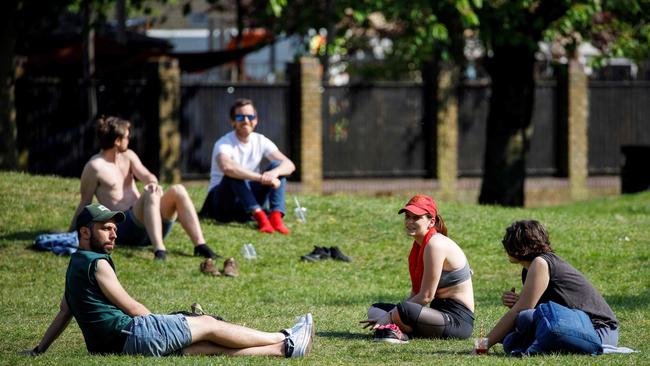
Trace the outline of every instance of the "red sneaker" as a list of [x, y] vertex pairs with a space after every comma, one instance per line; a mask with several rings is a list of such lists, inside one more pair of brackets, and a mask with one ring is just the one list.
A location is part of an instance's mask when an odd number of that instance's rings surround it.
[[270, 222], [274, 229], [282, 234], [286, 235], [290, 233], [290, 231], [284, 224], [282, 220], [282, 212], [278, 211], [272, 211], [271, 214], [270, 218]]

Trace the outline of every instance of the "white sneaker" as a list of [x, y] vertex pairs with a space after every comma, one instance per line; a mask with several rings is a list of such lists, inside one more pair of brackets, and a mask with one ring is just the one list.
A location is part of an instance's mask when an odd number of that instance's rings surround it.
[[282, 329], [280, 332], [283, 333], [286, 337], [290, 337], [290, 336], [301, 328], [306, 322], [306, 316], [304, 315], [302, 316], [296, 317], [296, 324], [291, 328]]
[[[290, 336], [285, 339], [285, 357], [303, 357], [308, 355], [311, 350], [313, 342], [313, 338], [315, 333], [315, 328], [311, 314], [308, 313], [292, 328]], [[300, 322], [303, 320], [304, 317], [304, 322]]]

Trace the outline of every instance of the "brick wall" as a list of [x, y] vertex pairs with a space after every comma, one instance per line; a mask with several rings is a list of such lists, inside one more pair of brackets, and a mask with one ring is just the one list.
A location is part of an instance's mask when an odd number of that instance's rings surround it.
[[301, 142], [300, 151], [300, 178], [304, 193], [322, 193], [323, 167], [322, 130], [322, 87], [321, 82], [322, 68], [317, 59], [304, 57], [299, 60], [300, 78], [300, 111], [301, 131], [300, 138]]

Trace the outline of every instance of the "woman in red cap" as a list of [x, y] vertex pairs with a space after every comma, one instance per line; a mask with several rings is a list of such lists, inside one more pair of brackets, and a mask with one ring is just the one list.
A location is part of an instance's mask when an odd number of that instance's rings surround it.
[[469, 263], [463, 251], [454, 241], [447, 237], [447, 229], [442, 218], [438, 213], [435, 201], [431, 197], [424, 195], [415, 195], [398, 213], [405, 213], [404, 222], [407, 235], [415, 239], [408, 259], [411, 284], [411, 291], [409, 297], [399, 304], [375, 303], [368, 311], [368, 320], [362, 321], [375, 329], [375, 340], [393, 343], [403, 343], [408, 341], [408, 337], [404, 333], [422, 337], [439, 338], [469, 338], [473, 332], [474, 314], [474, 298]]

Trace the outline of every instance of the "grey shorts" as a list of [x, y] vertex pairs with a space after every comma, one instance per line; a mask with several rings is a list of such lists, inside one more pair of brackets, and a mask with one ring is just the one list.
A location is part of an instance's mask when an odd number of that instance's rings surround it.
[[191, 332], [185, 316], [180, 314], [166, 315], [159, 315], [151, 314], [133, 318], [132, 324], [128, 330], [131, 334], [127, 336], [122, 353], [127, 355], [162, 356], [173, 354], [179, 354], [181, 350], [191, 344]]
[[[151, 245], [151, 242], [144, 225], [137, 220], [133, 211], [133, 206], [125, 212], [125, 221], [116, 224], [117, 228], [117, 237], [116, 242], [118, 245], [129, 246], [146, 246]], [[162, 234], [163, 238], [167, 237], [173, 226], [174, 221], [166, 221], [162, 220]]]

